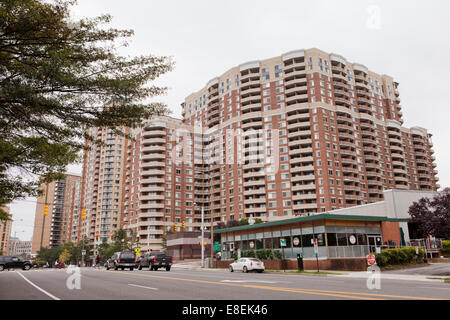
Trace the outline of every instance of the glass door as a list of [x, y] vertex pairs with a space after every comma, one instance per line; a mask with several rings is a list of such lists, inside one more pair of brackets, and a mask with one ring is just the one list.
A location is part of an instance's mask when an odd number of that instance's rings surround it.
[[380, 235], [368, 235], [368, 240], [369, 248], [371, 253], [379, 253], [381, 249], [382, 243], [382, 239]]

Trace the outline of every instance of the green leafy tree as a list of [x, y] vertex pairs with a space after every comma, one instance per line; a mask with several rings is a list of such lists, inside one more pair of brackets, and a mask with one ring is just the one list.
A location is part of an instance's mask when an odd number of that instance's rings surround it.
[[51, 266], [52, 265], [57, 261], [59, 257], [62, 252], [62, 247], [54, 247], [52, 248], [42, 248], [38, 251], [37, 256], [37, 257], [42, 261], [48, 262]]
[[[173, 68], [172, 58], [151, 56], [123, 57], [118, 54], [119, 46], [129, 46], [128, 40], [133, 36], [133, 30], [121, 30], [106, 27], [111, 21], [111, 16], [106, 14], [93, 18], [75, 19], [70, 16], [70, 8], [77, 3], [73, 0], [1, 0], [0, 6], [0, 206], [25, 197], [39, 195], [39, 184], [62, 178], [68, 164], [79, 161], [81, 152], [85, 147], [85, 139], [97, 143], [89, 133], [89, 129], [95, 127], [111, 128], [116, 134], [124, 136], [123, 127], [137, 127], [152, 116], [168, 113], [167, 106], [161, 103], [147, 101], [166, 92], [168, 88], [153, 86], [149, 83]], [[0, 209], [0, 218], [7, 218], [4, 211]]]
[[107, 241], [105, 240], [99, 245], [98, 250], [100, 256], [100, 260], [102, 261], [106, 261], [108, 259], [116, 252], [121, 250], [121, 246], [117, 241], [113, 243], [107, 243]]

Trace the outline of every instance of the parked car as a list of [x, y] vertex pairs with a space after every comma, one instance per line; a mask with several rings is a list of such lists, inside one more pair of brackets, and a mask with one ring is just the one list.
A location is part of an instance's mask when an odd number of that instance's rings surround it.
[[0, 271], [2, 271], [6, 269], [19, 269], [28, 270], [32, 268], [32, 264], [30, 261], [26, 260], [22, 260], [18, 257], [14, 256], [0, 256]]
[[140, 260], [138, 270], [142, 270], [143, 267], [148, 267], [150, 271], [151, 270], [158, 270], [158, 268], [164, 268], [167, 270], [165, 271], [170, 271], [171, 267], [173, 263], [173, 259], [172, 257], [167, 255], [163, 252], [147, 252]]
[[136, 262], [136, 257], [134, 252], [127, 251], [123, 251], [121, 252], [116, 252], [111, 258], [106, 261], [105, 266], [107, 270], [112, 269], [116, 270], [120, 269], [123, 270], [126, 268], [130, 268], [128, 269], [132, 270], [137, 267]]
[[265, 268], [263, 262], [255, 258], [241, 258], [236, 261], [235, 262], [230, 264], [229, 267], [230, 272], [237, 271], [242, 271], [246, 273], [250, 271], [256, 271], [260, 273], [264, 272]]

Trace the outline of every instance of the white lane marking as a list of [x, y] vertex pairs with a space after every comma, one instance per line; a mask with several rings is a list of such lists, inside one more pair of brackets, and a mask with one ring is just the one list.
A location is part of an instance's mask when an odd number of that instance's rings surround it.
[[36, 285], [28, 279], [20, 272], [18, 272], [19, 275], [30, 284], [37, 289], [45, 294], [51, 298], [55, 300], [61, 300], [61, 299], [49, 293], [43, 289]]
[[156, 288], [148, 287], [139, 285], [131, 284], [127, 284], [130, 286], [132, 286], [142, 288], [153, 290], [159, 290]]
[[240, 283], [250, 282], [259, 283], [268, 283], [273, 284], [278, 282], [270, 281], [254, 280], [223, 280], [219, 282], [223, 282]]

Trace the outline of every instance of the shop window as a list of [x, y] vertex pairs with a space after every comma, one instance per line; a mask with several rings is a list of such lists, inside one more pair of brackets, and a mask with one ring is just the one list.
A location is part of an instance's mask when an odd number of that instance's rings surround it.
[[263, 241], [262, 239], [258, 239], [254, 242], [256, 242], [256, 247], [257, 251], [259, 249], [263, 249]]
[[347, 234], [345, 233], [338, 233], [337, 236], [338, 246], [345, 246], [349, 245], [347, 243]]
[[302, 246], [301, 239], [301, 235], [294, 235], [292, 238], [292, 245], [294, 248], [298, 248]]
[[273, 239], [271, 238], [267, 238], [265, 239], [264, 240], [264, 248], [267, 249], [272, 249], [273, 243], [272, 244], [273, 240], [272, 242]]
[[337, 240], [336, 233], [327, 233], [327, 236], [328, 246], [337, 246]]
[[357, 237], [358, 245], [365, 245], [369, 244], [367, 242], [367, 236], [364, 234], [357, 234], [356, 237]]
[[302, 243], [303, 247], [313, 247], [313, 243], [311, 243], [311, 240], [313, 240], [313, 234], [305, 234], [307, 235], [302, 235]]

